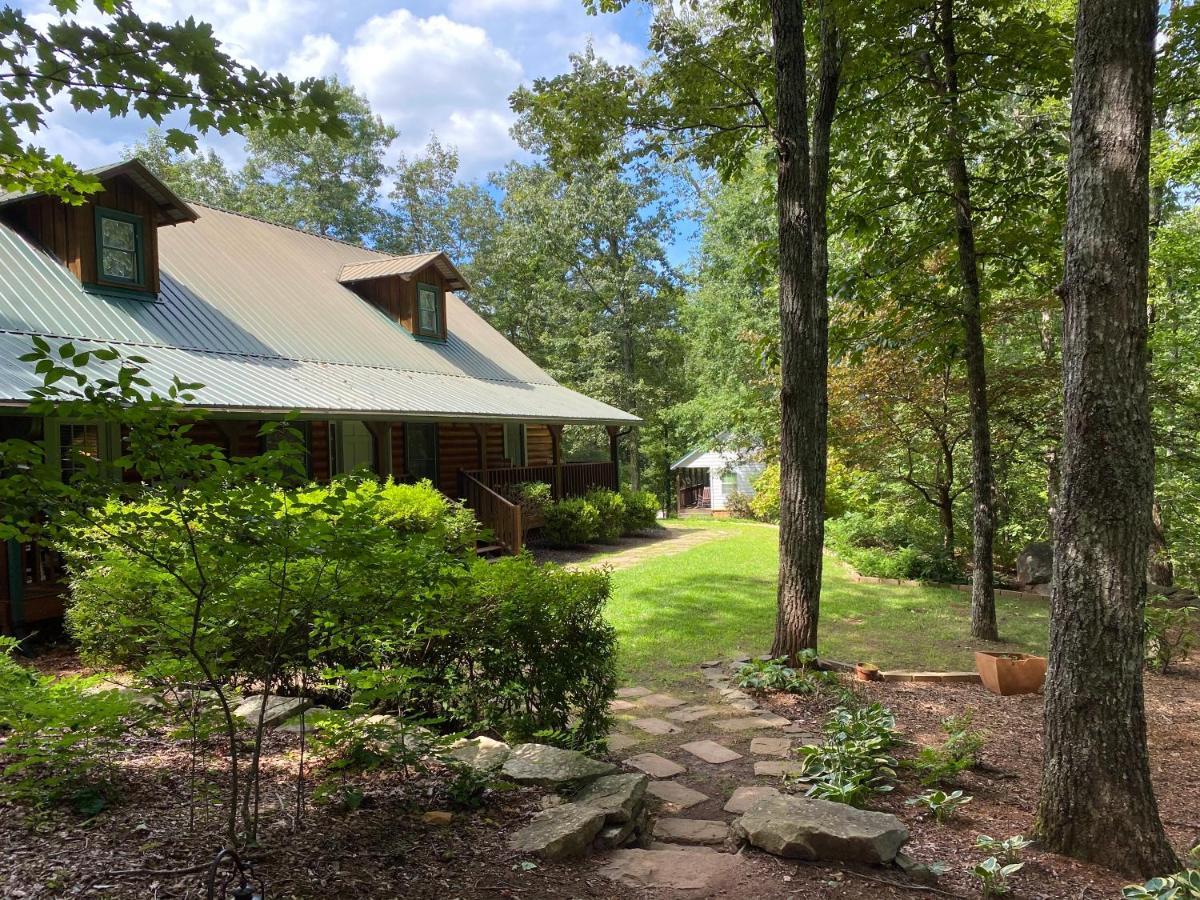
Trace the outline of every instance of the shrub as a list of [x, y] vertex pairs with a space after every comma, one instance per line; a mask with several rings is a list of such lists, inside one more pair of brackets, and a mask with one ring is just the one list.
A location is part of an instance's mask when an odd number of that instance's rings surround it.
[[567, 547], [588, 543], [594, 540], [600, 528], [600, 513], [588, 500], [581, 498], [574, 498], [560, 501], [550, 506], [545, 512], [545, 521], [541, 534], [543, 540], [552, 546]]
[[974, 847], [995, 857], [1003, 864], [1012, 864], [1020, 861], [1021, 852], [1031, 845], [1032, 841], [1025, 839], [1023, 835], [1017, 835], [1002, 840], [994, 839], [986, 835], [978, 835]]
[[807, 650], [802, 652], [800, 669], [789, 667], [784, 659], [755, 660], [739, 665], [735, 676], [740, 687], [759, 692], [781, 691], [796, 694], [812, 694], [829, 685], [838, 683], [836, 674], [819, 670], [812, 665], [816, 660], [815, 651]]
[[658, 528], [659, 498], [651, 492], [622, 488], [620, 495], [624, 505], [623, 534], [633, 534]]
[[625, 504], [620, 494], [606, 489], [594, 489], [586, 495], [586, 501], [596, 509], [598, 516], [598, 523], [592, 539], [600, 543], [608, 544], [615, 543], [624, 530], [625, 518]]
[[1024, 867], [1022, 863], [1016, 863], [1003, 865], [994, 857], [989, 857], [971, 869], [972, 873], [980, 882], [982, 895], [986, 898], [998, 896], [1008, 893], [1011, 889], [1007, 879]]
[[726, 495], [725, 502], [726, 509], [731, 517], [743, 519], [752, 519], [756, 517], [752, 507], [753, 498], [735, 490]]
[[780, 513], [780, 469], [778, 463], [771, 463], [753, 480], [754, 495], [749, 502], [750, 509], [754, 518], [764, 521], [774, 522], [778, 521]]
[[1170, 607], [1155, 603], [1148, 603], [1145, 609], [1145, 659], [1147, 668], [1164, 675], [1173, 664], [1187, 659], [1196, 637], [1193, 619], [1196, 609], [1192, 607]]
[[106, 804], [112, 789], [105, 770], [108, 757], [119, 749], [134, 707], [131, 702], [117, 691], [94, 690], [95, 679], [55, 678], [37, 675], [11, 658], [18, 644], [12, 638], [0, 637], [0, 730], [5, 733], [0, 745], [0, 799], [35, 805], [70, 802], [82, 813], [92, 816]]
[[535, 481], [533, 482], [522, 482], [508, 487], [504, 492], [508, 499], [529, 511], [543, 515], [553, 503], [553, 491], [549, 483]]
[[861, 512], [852, 512], [826, 523], [826, 544], [862, 575], [883, 578], [909, 579], [940, 583], [962, 581], [963, 571], [957, 560], [937, 544], [934, 535], [912, 529], [912, 523], [902, 518], [881, 517]]
[[799, 752], [803, 760], [801, 777], [812, 782], [808, 796], [859, 806], [866, 802], [872, 794], [890, 792], [893, 788], [890, 779], [895, 777], [896, 760], [886, 752], [896, 741], [895, 722], [892, 713], [877, 702], [860, 708], [839, 707], [831, 712], [824, 726], [825, 740], [823, 744], [802, 747]]
[[616, 633], [603, 614], [610, 593], [609, 574], [602, 570], [569, 571], [553, 565], [539, 566], [527, 555], [491, 562], [480, 561], [472, 568], [472, 598], [457, 629], [458, 646], [450, 648], [458, 671], [456, 692], [450, 694], [445, 713], [473, 728], [490, 728], [518, 741], [550, 729], [562, 733], [571, 745], [581, 745], [601, 738], [609, 728], [608, 704], [616, 692]]

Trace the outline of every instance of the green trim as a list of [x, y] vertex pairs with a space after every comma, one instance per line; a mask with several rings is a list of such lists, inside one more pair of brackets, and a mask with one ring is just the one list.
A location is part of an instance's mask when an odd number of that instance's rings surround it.
[[[443, 340], [444, 292], [436, 285], [419, 281], [416, 286], [416, 308], [414, 312], [414, 335], [424, 338], [432, 338], [440, 341]], [[435, 300], [434, 308], [435, 320], [435, 328], [431, 331], [423, 328], [421, 324], [421, 297], [423, 288], [432, 292]]]
[[99, 296], [106, 296], [118, 299], [136, 299], [145, 302], [152, 302], [157, 300], [157, 295], [149, 289], [127, 288], [89, 282], [85, 282], [81, 285], [88, 293]]
[[[140, 288], [144, 292], [146, 288], [144, 221], [141, 216], [96, 205], [94, 214], [95, 218], [96, 270], [98, 283], [105, 286], [110, 285], [136, 290]], [[128, 279], [106, 273], [103, 265], [105, 252], [102, 225], [104, 219], [123, 222], [134, 226], [134, 247], [133, 252], [137, 274], [136, 279]]]

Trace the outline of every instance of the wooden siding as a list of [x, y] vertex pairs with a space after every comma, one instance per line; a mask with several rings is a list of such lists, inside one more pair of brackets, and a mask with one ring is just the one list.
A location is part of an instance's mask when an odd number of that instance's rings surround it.
[[416, 287], [418, 282], [433, 284], [441, 290], [441, 301], [440, 318], [441, 328], [440, 339], [446, 340], [446, 305], [445, 294], [448, 289], [445, 279], [435, 265], [429, 264], [407, 280], [399, 276], [392, 276], [355, 282], [347, 286], [356, 293], [400, 323], [411, 333], [415, 333], [416, 317]]
[[402, 422], [394, 422], [391, 432], [392, 456], [392, 475], [396, 481], [402, 481], [405, 476], [405, 430]]
[[549, 427], [545, 425], [532, 424], [527, 427], [526, 443], [527, 447], [527, 465], [535, 466], [553, 465], [553, 447]]
[[[58, 258], [82, 282], [88, 284], [102, 284], [97, 267], [95, 225], [95, 207], [99, 206], [141, 216], [144, 244], [145, 290], [156, 294], [159, 289], [157, 227], [158, 205], [127, 176], [119, 175], [104, 183], [104, 188], [79, 206], [70, 206], [57, 199], [48, 197], [32, 197], [3, 210], [4, 220]], [[129, 288], [129, 285], [113, 283], [112, 287]]]
[[308, 425], [309, 431], [309, 474], [314, 480], [324, 483], [330, 480], [329, 425], [327, 421], [309, 421]]
[[470, 424], [454, 423], [440, 423], [438, 427], [439, 453], [438, 463], [439, 487], [443, 493], [455, 498], [459, 497], [458, 472], [462, 470], [470, 470], [479, 468], [480, 459], [478, 437], [474, 426]]

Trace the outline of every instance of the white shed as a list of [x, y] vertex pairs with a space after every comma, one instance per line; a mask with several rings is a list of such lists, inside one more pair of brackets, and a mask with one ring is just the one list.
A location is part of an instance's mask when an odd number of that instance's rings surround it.
[[758, 458], [758, 452], [750, 449], [733, 449], [722, 446], [729, 440], [730, 434], [718, 435], [712, 446], [693, 450], [672, 465], [672, 470], [677, 473], [677, 499], [679, 512], [709, 510], [718, 515], [727, 512], [727, 497], [735, 492], [747, 497], [754, 496], [753, 482], [766, 466]]

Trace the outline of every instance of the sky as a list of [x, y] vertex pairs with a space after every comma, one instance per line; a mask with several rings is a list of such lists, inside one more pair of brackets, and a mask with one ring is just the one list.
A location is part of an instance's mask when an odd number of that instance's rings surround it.
[[[639, 4], [616, 15], [587, 16], [580, 0], [446, 0], [442, 2], [383, 0], [133, 0], [133, 7], [144, 19], [171, 22], [191, 16], [210, 23], [227, 51], [239, 60], [295, 78], [336, 75], [366, 96], [375, 111], [401, 132], [392, 152], [411, 156], [425, 146], [431, 133], [460, 150], [460, 176], [471, 180], [501, 168], [508, 160], [525, 157], [507, 133], [513, 119], [506, 100], [514, 89], [538, 77], [567, 71], [570, 54], [582, 50], [590, 39], [598, 54], [617, 64], [638, 63], [645, 52], [649, 13]], [[104, 113], [75, 112], [66, 106], [54, 110], [32, 142], [85, 167], [112, 161], [145, 133], [149, 123], [136, 118], [113, 120]], [[235, 138], [201, 138], [234, 165], [240, 164], [240, 142]], [[48, 0], [18, 2], [35, 24], [56, 18]], [[99, 14], [85, 1], [80, 18], [98, 18]]]

